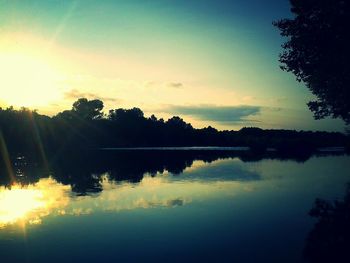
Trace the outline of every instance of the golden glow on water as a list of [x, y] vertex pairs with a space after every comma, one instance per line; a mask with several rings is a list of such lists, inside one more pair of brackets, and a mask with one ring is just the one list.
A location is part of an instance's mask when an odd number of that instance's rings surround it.
[[70, 188], [57, 183], [52, 179], [42, 179], [35, 185], [31, 185], [24, 187], [18, 185], [14, 185], [9, 189], [2, 187], [0, 189], [0, 228], [9, 225], [17, 223], [22, 224], [28, 223], [31, 224], [36, 224], [41, 223], [41, 218], [50, 214], [54, 209], [68, 205], [68, 198], [66, 195], [66, 191]]
[[160, 208], [168, 208], [182, 206], [195, 201], [201, 201], [221, 195], [232, 196], [235, 192], [241, 188], [240, 183], [228, 181], [215, 182], [195, 181], [188, 180], [180, 181], [172, 181], [171, 177], [166, 174], [154, 177], [146, 176], [139, 183], [135, 184], [125, 182], [119, 183], [115, 183], [108, 180], [108, 176], [103, 176], [101, 182], [103, 191], [97, 194], [82, 196], [78, 196], [71, 192], [71, 186], [63, 185], [51, 178], [41, 179], [38, 183], [24, 187], [17, 185], [12, 186], [11, 189], [0, 187], [0, 229], [10, 225], [26, 230], [25, 229], [26, 224], [41, 224], [45, 217], [54, 216], [77, 216], [105, 212], [113, 213], [126, 210]]
[[30, 212], [37, 209], [45, 207], [45, 202], [43, 199], [43, 194], [40, 190], [26, 189], [14, 189], [10, 190], [1, 192], [0, 202], [1, 210], [0, 221], [4, 224], [13, 222], [17, 220], [26, 216]]

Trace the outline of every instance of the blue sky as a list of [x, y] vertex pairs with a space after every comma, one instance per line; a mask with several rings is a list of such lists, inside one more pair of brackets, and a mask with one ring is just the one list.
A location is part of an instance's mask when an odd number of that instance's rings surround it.
[[137, 106], [143, 109], [147, 115], [154, 113], [158, 116], [166, 118], [176, 114], [198, 127], [210, 125], [223, 129], [238, 129], [244, 126], [258, 126], [264, 128], [287, 128], [321, 130], [343, 130], [344, 124], [338, 120], [314, 121], [305, 103], [313, 97], [303, 85], [295, 81], [294, 76], [279, 69], [278, 56], [283, 39], [279, 35], [278, 30], [271, 25], [273, 20], [290, 16], [288, 1], [226, 0], [209, 1], [181, 0], [176, 1], [158, 0], [138, 1], [134, 0], [122, 1], [103, 0], [99, 1], [86, 0], [66, 1], [26, 1], [0, 0], [0, 69], [4, 71], [7, 77], [0, 81], [1, 96], [0, 105], [26, 106], [37, 109], [42, 113], [52, 115], [70, 106], [74, 100], [81, 96], [104, 99], [106, 109]]

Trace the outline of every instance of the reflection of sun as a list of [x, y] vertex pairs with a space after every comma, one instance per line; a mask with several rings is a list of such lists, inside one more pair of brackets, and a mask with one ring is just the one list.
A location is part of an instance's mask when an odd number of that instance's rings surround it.
[[27, 222], [33, 224], [41, 222], [41, 218], [50, 214], [56, 209], [64, 208], [69, 203], [69, 198], [66, 194], [70, 187], [62, 185], [56, 182], [52, 178], [47, 179], [42, 179], [35, 185], [28, 186], [24, 188], [18, 185], [14, 185], [11, 189], [0, 188], [0, 228], [21, 221], [23, 223]]
[[57, 72], [46, 63], [44, 61], [32, 56], [22, 53], [8, 52], [10, 53], [0, 53], [0, 68], [1, 76], [0, 80], [1, 98], [7, 104], [15, 106], [25, 106], [29, 107], [47, 105], [60, 97], [60, 93], [58, 87], [60, 77]]
[[16, 188], [18, 189], [5, 190], [0, 192], [0, 226], [15, 222], [16, 221], [25, 217], [28, 213], [37, 209], [45, 207], [45, 202], [43, 199], [43, 194], [40, 190], [28, 189], [24, 189]]

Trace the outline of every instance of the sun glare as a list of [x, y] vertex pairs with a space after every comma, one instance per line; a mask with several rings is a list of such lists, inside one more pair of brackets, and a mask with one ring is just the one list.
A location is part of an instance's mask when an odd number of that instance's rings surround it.
[[0, 69], [1, 75], [0, 82], [1, 96], [2, 102], [11, 105], [18, 107], [24, 106], [29, 107], [44, 106], [60, 98], [60, 94], [59, 85], [61, 77], [50, 65], [39, 59], [29, 55], [18, 53], [0, 53]]
[[40, 190], [26, 189], [11, 189], [13, 190], [2, 191], [0, 194], [0, 227], [14, 222], [26, 216], [30, 212], [36, 209], [45, 207], [45, 203], [43, 199], [43, 194]]
[[65, 193], [69, 190], [69, 186], [65, 186], [57, 183], [54, 179], [49, 178], [40, 180], [36, 185], [31, 185], [24, 187], [17, 185], [12, 186], [10, 190], [1, 186], [0, 191], [0, 228], [19, 222], [33, 224], [41, 223], [41, 218], [50, 214], [56, 209], [64, 207], [68, 204], [69, 200]]

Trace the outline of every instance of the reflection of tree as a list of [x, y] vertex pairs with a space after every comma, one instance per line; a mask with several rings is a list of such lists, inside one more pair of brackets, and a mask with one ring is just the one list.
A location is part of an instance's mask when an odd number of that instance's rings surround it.
[[101, 181], [102, 175], [108, 174], [109, 179], [117, 182], [126, 181], [134, 183], [140, 182], [143, 178], [145, 174], [149, 174], [154, 177], [157, 173], [169, 172], [175, 175], [181, 173], [188, 167], [192, 166], [193, 161], [198, 160], [208, 160], [213, 161], [222, 158], [236, 157], [236, 153], [221, 152], [181, 151], [166, 151], [128, 150], [114, 151], [94, 151], [85, 153], [66, 155], [57, 158], [51, 163], [52, 173], [53, 177], [58, 181], [65, 184], [71, 184], [72, 190], [80, 194], [85, 194], [93, 192], [98, 192], [102, 190]]
[[33, 162], [29, 162], [24, 158], [20, 160], [17, 157], [10, 165], [8, 168], [0, 159], [0, 186], [4, 186], [9, 187], [14, 183], [21, 185], [26, 185], [33, 184], [39, 181], [39, 179], [49, 177], [49, 173], [45, 164], [40, 164]]
[[344, 199], [331, 202], [319, 199], [316, 199], [314, 206], [309, 213], [312, 217], [318, 218], [317, 222], [312, 230], [309, 234], [304, 252], [305, 258], [310, 262], [350, 262], [350, 184], [348, 184], [346, 193]]
[[[140, 182], [146, 173], [154, 177], [158, 173], [168, 172], [174, 175], [179, 175], [187, 168], [192, 166], [193, 162], [199, 160], [209, 163], [219, 159], [234, 158], [238, 158], [244, 162], [252, 162], [259, 161], [263, 159], [294, 160], [300, 162], [306, 161], [310, 156], [294, 154], [287, 155], [274, 152], [268, 152], [257, 154], [249, 151], [209, 150], [124, 150], [102, 151], [83, 151], [71, 149], [73, 150], [57, 155], [49, 156], [48, 163], [29, 161], [23, 161], [20, 167], [14, 164], [19, 161], [14, 160], [13, 165], [13, 176], [9, 175], [4, 163], [0, 160], [0, 185], [4, 185], [8, 186], [15, 181], [22, 184], [31, 184], [37, 182], [41, 178], [51, 176], [59, 182], [66, 185], [71, 185], [72, 190], [81, 195], [93, 193], [97, 193], [102, 191], [102, 176], [107, 174], [109, 179], [117, 182], [124, 181], [128, 181], [134, 183]], [[19, 170], [19, 174], [15, 173]]]

